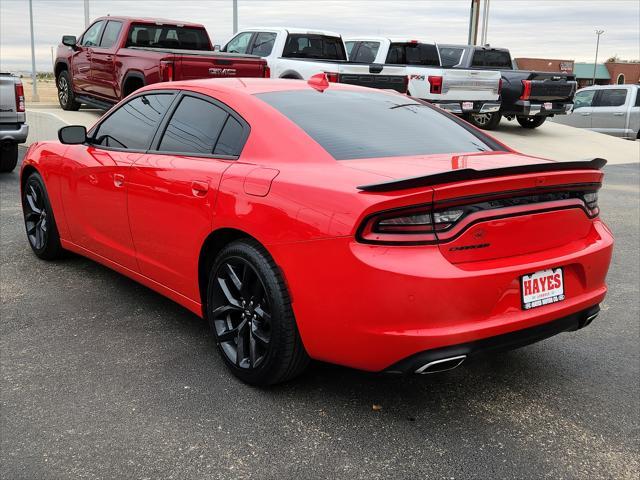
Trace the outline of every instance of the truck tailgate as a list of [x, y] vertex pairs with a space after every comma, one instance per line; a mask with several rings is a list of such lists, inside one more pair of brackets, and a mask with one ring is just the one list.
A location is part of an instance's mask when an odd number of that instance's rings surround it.
[[577, 84], [574, 77], [565, 74], [542, 72], [531, 72], [529, 79], [531, 82], [531, 90], [530, 99], [544, 101], [570, 99], [577, 88]]
[[391, 89], [403, 93], [407, 93], [407, 75], [405, 67], [401, 66], [391, 66], [379, 64], [357, 64], [354, 63], [338, 66], [338, 81], [342, 83], [381, 89]]
[[472, 70], [445, 68], [443, 71], [443, 83], [441, 100], [497, 100], [499, 96], [499, 87], [501, 76], [499, 72], [487, 70]]
[[176, 80], [184, 80], [202, 78], [237, 77], [264, 77], [266, 62], [262, 59], [258, 57], [248, 56], [245, 57], [233, 55], [226, 57], [217, 54], [212, 56], [200, 55], [177, 55], [174, 61], [176, 70], [175, 77]]

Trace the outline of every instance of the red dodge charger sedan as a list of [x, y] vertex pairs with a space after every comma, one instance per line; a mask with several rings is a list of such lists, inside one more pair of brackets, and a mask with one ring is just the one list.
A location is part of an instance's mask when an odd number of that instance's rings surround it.
[[309, 80], [219, 79], [156, 84], [137, 91], [108, 112], [91, 130], [74, 125], [60, 129], [58, 142], [38, 142], [27, 151], [21, 172], [22, 202], [28, 240], [37, 257], [53, 260], [66, 250], [89, 257], [157, 291], [208, 320], [225, 363], [242, 381], [258, 385], [275, 384], [299, 375], [311, 358], [371, 371], [431, 373], [446, 370], [482, 354], [525, 345], [565, 331], [581, 329], [595, 318], [607, 290], [605, 279], [612, 254], [613, 236], [600, 218], [597, 200], [605, 161], [556, 162], [519, 154], [463, 121], [425, 103], [391, 92], [328, 83], [322, 74]]

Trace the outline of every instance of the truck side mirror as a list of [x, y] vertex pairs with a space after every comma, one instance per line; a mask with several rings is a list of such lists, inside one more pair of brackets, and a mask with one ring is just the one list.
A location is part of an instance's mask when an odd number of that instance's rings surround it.
[[64, 35], [62, 38], [62, 44], [66, 46], [68, 46], [75, 50], [77, 47], [77, 39], [75, 36], [71, 35]]
[[85, 143], [87, 139], [87, 135], [86, 126], [72, 125], [60, 128], [58, 132], [58, 137], [60, 142], [68, 145], [81, 144]]
[[213, 51], [221, 51], [221, 45], [217, 44], [213, 46]]

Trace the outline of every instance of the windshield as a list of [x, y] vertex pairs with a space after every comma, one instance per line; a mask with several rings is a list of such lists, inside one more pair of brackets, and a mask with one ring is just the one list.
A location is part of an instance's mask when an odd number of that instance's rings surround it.
[[436, 109], [403, 96], [380, 92], [366, 92], [328, 89], [323, 92], [303, 90], [262, 93], [256, 96], [279, 111], [300, 127], [337, 160], [368, 158], [478, 152], [492, 150], [490, 146], [459, 123]]

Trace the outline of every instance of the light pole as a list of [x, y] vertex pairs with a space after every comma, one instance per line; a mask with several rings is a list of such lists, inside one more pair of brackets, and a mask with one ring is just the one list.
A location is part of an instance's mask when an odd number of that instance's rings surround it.
[[39, 102], [39, 96], [38, 96], [36, 79], [37, 79], [36, 71], [35, 52], [34, 38], [33, 15], [32, 0], [29, 0], [30, 31], [31, 50], [32, 68], [32, 102]]
[[597, 36], [597, 41], [596, 48], [594, 65], [593, 72], [592, 85], [595, 85], [596, 70], [597, 64], [598, 53], [599, 45], [599, 41], [600, 35], [604, 33], [604, 30], [600, 30], [596, 29], [595, 32]]
[[84, 0], [84, 9], [85, 25], [85, 29], [89, 27], [90, 22], [89, 5], [89, 0]]
[[470, 15], [469, 21], [468, 44], [473, 45], [477, 44], [478, 25], [480, 5], [480, 0], [471, 0]]
[[233, 32], [234, 36], [237, 33], [238, 29], [238, 7], [237, 0], [233, 0]]

